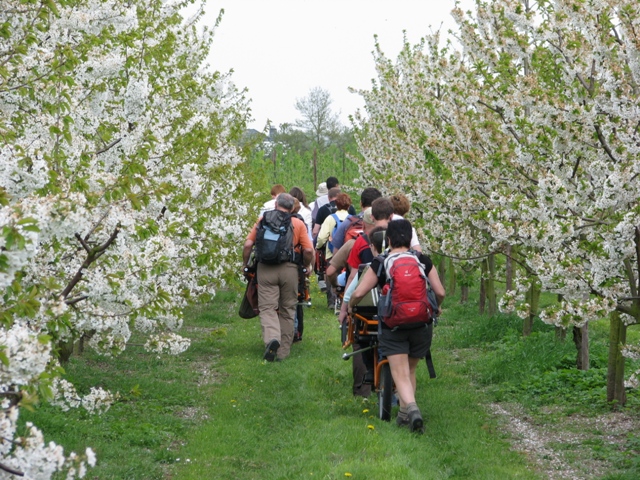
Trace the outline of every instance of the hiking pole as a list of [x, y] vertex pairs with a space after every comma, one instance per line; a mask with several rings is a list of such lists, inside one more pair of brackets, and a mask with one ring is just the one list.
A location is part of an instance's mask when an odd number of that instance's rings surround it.
[[345, 353], [341, 356], [343, 360], [347, 360], [354, 356], [358, 354], [372, 349], [376, 347], [372, 346], [369, 346], [369, 347], [364, 348], [354, 351], [350, 353]]

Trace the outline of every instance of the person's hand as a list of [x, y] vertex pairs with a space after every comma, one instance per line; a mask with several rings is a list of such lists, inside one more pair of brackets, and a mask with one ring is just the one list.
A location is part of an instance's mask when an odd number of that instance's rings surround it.
[[250, 281], [253, 277], [255, 273], [255, 271], [246, 266], [244, 267], [243, 268], [243, 275], [246, 281]]

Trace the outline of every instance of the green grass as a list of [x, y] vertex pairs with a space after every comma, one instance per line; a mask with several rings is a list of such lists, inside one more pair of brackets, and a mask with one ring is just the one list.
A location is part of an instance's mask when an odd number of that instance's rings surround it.
[[[546, 405], [559, 409], [552, 415], [536, 417], [539, 422], [560, 420], [576, 412], [587, 414], [602, 411], [602, 371], [579, 372], [569, 367], [576, 355], [571, 341], [556, 342], [551, 327], [536, 323], [532, 337], [520, 338], [520, 319], [502, 315], [491, 317], [478, 315], [475, 302], [460, 306], [455, 298], [448, 299], [443, 317], [435, 331], [433, 351], [438, 379], [429, 379], [426, 367], [419, 368], [417, 400], [427, 418], [425, 435], [418, 436], [378, 419], [375, 395], [368, 401], [351, 396], [351, 362], [343, 360], [336, 318], [316, 291], [316, 306], [305, 310], [305, 337], [302, 343], [293, 345], [291, 357], [280, 363], [264, 363], [259, 319], [243, 320], [236, 315], [239, 294], [222, 291], [212, 304], [191, 310], [182, 333], [193, 340], [186, 353], [176, 357], [153, 355], [133, 346], [114, 361], [87, 352], [66, 365], [67, 377], [85, 392], [94, 384], [121, 394], [121, 399], [103, 416], [91, 416], [79, 410], [67, 412], [43, 404], [33, 412], [22, 411], [22, 421], [31, 420], [44, 430], [45, 438], [64, 445], [66, 452], [95, 448], [99, 465], [88, 472], [91, 479], [254, 479], [341, 478], [396, 479], [527, 479], [546, 478], [509, 447], [508, 439], [486, 408], [488, 402], [503, 400], [520, 403], [533, 415]], [[585, 447], [593, 458], [607, 457], [611, 464], [609, 478], [632, 478], [640, 472], [637, 457], [638, 436], [630, 435], [619, 449], [604, 442], [602, 431]], [[592, 363], [600, 364], [608, 329], [599, 324], [592, 329]], [[637, 397], [630, 392], [630, 410], [637, 409]], [[569, 445], [558, 445], [559, 449], [578, 456]]]
[[418, 401], [428, 418], [426, 434], [420, 437], [376, 418], [376, 398], [364, 401], [351, 395], [351, 363], [342, 360], [339, 333], [334, 315], [324, 308], [311, 308], [306, 311], [305, 338], [302, 343], [293, 345], [291, 357], [282, 363], [269, 364], [262, 361], [263, 348], [257, 319], [230, 324], [229, 334], [220, 348], [220, 358], [215, 367], [224, 373], [226, 381], [212, 389], [208, 410], [211, 420], [193, 432], [180, 454], [184, 461], [175, 470], [176, 478], [193, 479], [209, 478], [232, 479], [341, 478], [350, 475], [354, 478], [406, 479], [475, 478], [539, 478], [528, 471], [522, 458], [511, 452], [482, 409], [482, 396], [469, 386], [469, 380], [447, 367], [449, 363], [443, 353], [435, 353], [439, 379], [429, 381], [426, 367], [420, 369]]

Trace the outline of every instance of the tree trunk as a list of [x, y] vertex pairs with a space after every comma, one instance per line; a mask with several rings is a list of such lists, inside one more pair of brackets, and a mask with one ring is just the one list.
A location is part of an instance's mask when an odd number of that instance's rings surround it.
[[[556, 326], [555, 329], [555, 336], [557, 340], [562, 341], [564, 342], [566, 339], [567, 329], [563, 327], [560, 327]], [[557, 303], [561, 303], [563, 299], [563, 295], [558, 293], [557, 298]]]
[[529, 336], [532, 332], [533, 327], [534, 319], [538, 311], [539, 306], [540, 292], [540, 288], [534, 280], [531, 285], [531, 286], [527, 295], [527, 300], [530, 306], [529, 314], [527, 318], [523, 321], [523, 336], [525, 337]]
[[438, 265], [437, 270], [438, 268], [438, 274], [443, 285], [445, 284], [446, 280], [447, 271], [446, 258], [443, 257], [439, 262]]
[[58, 359], [63, 366], [67, 363], [74, 352], [74, 346], [76, 340], [72, 339], [64, 342], [61, 341], [57, 343]]
[[460, 303], [462, 304], [466, 303], [468, 301], [469, 291], [469, 286], [467, 285], [463, 285], [461, 286], [461, 290]]
[[610, 339], [608, 363], [607, 384], [607, 401], [613, 403], [614, 408], [618, 408], [625, 405], [626, 401], [626, 393], [624, 387], [624, 358], [622, 355], [621, 348], [626, 342], [626, 326], [621, 319], [620, 312], [614, 310], [610, 315]]
[[277, 182], [277, 153], [275, 147], [272, 151], [272, 160], [274, 172], [274, 182]]
[[480, 315], [485, 313], [486, 299], [486, 285], [487, 267], [487, 263], [485, 259], [481, 263], [481, 270], [480, 287], [479, 310]]
[[581, 328], [574, 326], [573, 329], [573, 338], [577, 353], [576, 365], [578, 370], [589, 370], [589, 347], [588, 324], [586, 324]]
[[314, 190], [316, 190], [318, 186], [317, 177], [317, 150], [318, 149], [314, 148], [313, 155], [313, 172]]
[[453, 261], [450, 257], [448, 260], [448, 265], [447, 269], [449, 273], [448, 279], [447, 291], [446, 289], [447, 295], [454, 295], [456, 290], [456, 286], [457, 282], [455, 266]]
[[506, 290], [509, 291], [513, 290], [513, 262], [511, 257], [512, 249], [511, 245], [506, 245], [506, 259], [505, 270]]
[[491, 315], [495, 315], [497, 312], [497, 298], [495, 286], [496, 269], [495, 262], [495, 255], [491, 254], [487, 259], [488, 273], [488, 277], [486, 286], [486, 290], [488, 302], [488, 313]]

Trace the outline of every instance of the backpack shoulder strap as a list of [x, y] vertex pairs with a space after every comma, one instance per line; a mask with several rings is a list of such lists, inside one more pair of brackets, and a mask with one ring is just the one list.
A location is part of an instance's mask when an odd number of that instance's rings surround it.
[[385, 263], [388, 256], [388, 254], [381, 254], [376, 257], [379, 261], [379, 267], [376, 273], [377, 276], [380, 277], [384, 269], [386, 272], [386, 268]]

